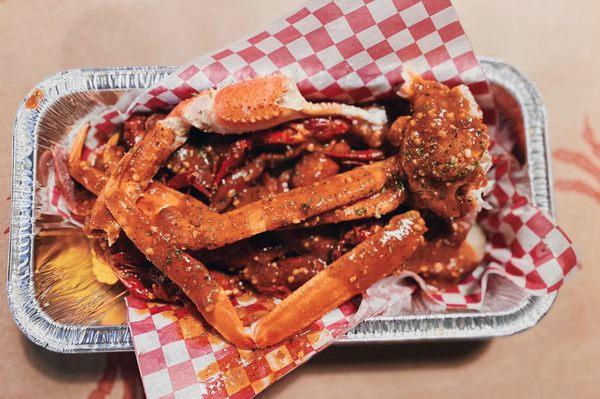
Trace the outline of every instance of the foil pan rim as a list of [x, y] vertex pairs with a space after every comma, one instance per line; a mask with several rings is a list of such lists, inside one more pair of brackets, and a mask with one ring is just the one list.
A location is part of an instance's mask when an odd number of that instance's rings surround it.
[[[7, 286], [8, 304], [16, 324], [31, 341], [52, 351], [64, 353], [127, 351], [134, 350], [128, 326], [93, 326], [65, 325], [49, 318], [35, 298], [33, 283], [33, 244], [35, 224], [36, 184], [35, 185], [39, 120], [51, 104], [63, 95], [80, 91], [103, 90], [136, 90], [148, 87], [174, 70], [175, 66], [148, 66], [144, 67], [87, 68], [62, 71], [38, 84], [29, 95], [40, 89], [45, 95], [34, 109], [26, 107], [24, 98], [18, 109], [13, 126], [13, 158], [12, 209], [10, 227]], [[536, 324], [550, 308], [556, 296], [552, 294], [541, 297], [531, 297], [514, 311], [489, 314], [474, 312], [453, 312], [449, 313], [375, 318], [364, 321], [339, 340], [340, 344], [394, 342], [424, 340], [482, 338], [509, 335], [525, 330]], [[528, 169], [534, 203], [554, 216], [554, 206], [545, 108], [536, 89], [530, 81], [514, 67], [499, 60], [485, 57], [480, 59], [485, 73], [490, 81], [503, 87], [518, 101], [522, 108], [526, 133]]]

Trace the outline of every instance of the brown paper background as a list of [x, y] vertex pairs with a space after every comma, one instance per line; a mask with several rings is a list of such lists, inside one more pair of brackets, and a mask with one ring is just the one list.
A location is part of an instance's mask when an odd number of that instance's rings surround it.
[[[600, 397], [600, 325], [598, 321], [600, 300], [600, 249], [600, 202], [575, 193], [559, 191], [557, 195], [558, 221], [577, 244], [583, 257], [584, 269], [561, 292], [549, 315], [535, 328], [519, 335], [487, 341], [433, 343], [331, 348], [268, 390], [262, 397], [306, 398], [357, 397], [396, 398], [562, 398], [566, 397], [591, 398]], [[289, 8], [291, 2], [272, 0], [237, 1], [185, 0], [170, 1], [150, 0], [90, 0], [84, 1], [0, 0], [0, 207], [0, 233], [9, 224], [12, 121], [19, 102], [37, 82], [61, 70], [69, 68], [127, 65], [177, 64], [262, 27]], [[600, 132], [600, 2], [593, 0], [582, 1], [456, 0], [455, 5], [477, 54], [498, 57], [515, 65], [536, 83], [547, 106], [553, 148], [567, 148], [591, 153], [581, 137], [584, 114], [589, 114], [593, 125]], [[0, 284], [0, 397], [86, 398], [96, 386], [105, 362], [104, 355], [57, 355], [30, 344], [17, 329], [6, 305], [5, 284]], [[580, 177], [600, 188], [599, 181], [585, 176], [574, 167], [554, 161], [554, 178]], [[0, 235], [0, 267], [5, 277], [8, 233]], [[122, 397], [122, 387], [118, 382], [110, 397]]]

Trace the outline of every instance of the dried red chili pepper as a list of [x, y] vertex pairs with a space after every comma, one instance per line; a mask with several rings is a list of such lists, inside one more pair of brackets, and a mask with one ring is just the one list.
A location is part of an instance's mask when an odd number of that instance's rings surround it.
[[122, 275], [116, 274], [120, 282], [128, 291], [132, 296], [142, 299], [147, 300], [152, 300], [156, 299], [154, 293], [149, 289], [144, 286], [140, 280], [135, 277], [131, 275]]
[[215, 175], [212, 183], [213, 187], [217, 186], [222, 180], [236, 168], [240, 166], [244, 160], [247, 153], [252, 147], [252, 140], [245, 138], [236, 141], [231, 145], [222, 159], [218, 169]]
[[195, 172], [187, 173], [189, 172], [182, 172], [172, 177], [167, 181], [167, 185], [171, 188], [179, 190], [192, 186], [200, 192], [208, 197], [211, 195], [208, 189], [202, 185], [198, 174]]
[[348, 132], [351, 126], [347, 120], [339, 118], [333, 118], [311, 118], [303, 121], [303, 125], [312, 135], [318, 142], [327, 142]]
[[260, 136], [260, 140], [265, 144], [280, 144], [293, 145], [302, 143], [306, 141], [306, 135], [303, 133], [291, 127], [287, 127], [282, 129], [272, 131], [268, 131], [264, 133]]
[[303, 143], [311, 139], [321, 142], [328, 142], [335, 138], [346, 134], [350, 129], [350, 123], [344, 119], [338, 118], [311, 118], [301, 122], [292, 123], [281, 129], [273, 130], [262, 133], [260, 137], [261, 142], [265, 144], [279, 144], [294, 145]]

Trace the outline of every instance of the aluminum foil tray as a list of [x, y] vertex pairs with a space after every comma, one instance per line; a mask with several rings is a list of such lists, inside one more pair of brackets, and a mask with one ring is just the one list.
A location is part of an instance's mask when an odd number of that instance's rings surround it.
[[[50, 350], [63, 353], [125, 351], [134, 349], [127, 325], [86, 324], [67, 318], [57, 320], [48, 304], [38, 300], [40, 287], [34, 284], [36, 272], [36, 250], [39, 246], [40, 234], [48, 223], [41, 218], [37, 194], [40, 188], [37, 182], [38, 158], [43, 150], [64, 138], [75, 122], [96, 107], [114, 104], [122, 96], [149, 87], [172, 71], [175, 67], [135, 67], [131, 68], [81, 69], [62, 72], [40, 83], [27, 98], [38, 97], [34, 108], [25, 99], [17, 111], [13, 133], [13, 194], [8, 275], [8, 302], [16, 323], [31, 341]], [[364, 321], [340, 340], [342, 344], [393, 342], [441, 339], [483, 338], [507, 335], [522, 331], [536, 324], [550, 308], [555, 298], [555, 294], [543, 297], [533, 297], [506, 292], [479, 312], [467, 311], [417, 314], [375, 318]], [[524, 132], [524, 156], [527, 161], [532, 198], [535, 204], [553, 215], [554, 211], [546, 119], [544, 107], [535, 88], [518, 70], [501, 61], [483, 58], [481, 62], [490, 83], [512, 101], [517, 112], [519, 130]]]

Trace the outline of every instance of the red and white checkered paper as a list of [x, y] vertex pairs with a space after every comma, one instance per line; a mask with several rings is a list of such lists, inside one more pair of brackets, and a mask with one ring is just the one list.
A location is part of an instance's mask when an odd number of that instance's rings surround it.
[[[493, 121], [494, 115], [492, 96], [481, 69], [449, 0], [373, 0], [335, 1], [313, 0], [258, 34], [208, 55], [201, 56], [179, 69], [153, 88], [142, 93], [130, 104], [114, 107], [93, 120], [95, 129], [108, 132], [134, 112], [166, 109], [197, 92], [210, 87], [226, 85], [238, 80], [282, 72], [294, 79], [304, 96], [312, 100], [329, 99], [351, 102], [368, 102], [391, 95], [402, 84], [401, 71], [404, 66], [429, 79], [434, 79], [449, 85], [467, 84], [482, 108], [487, 121]], [[127, 299], [130, 326], [146, 393], [149, 398], [249, 398], [330, 344], [336, 338], [366, 318], [393, 310], [410, 309], [414, 287], [405, 283], [405, 276], [384, 279], [369, 289], [360, 303], [350, 302], [324, 316], [307, 331], [295, 337], [291, 341], [268, 350], [248, 351], [236, 349], [209, 330], [205, 331], [201, 319], [192, 310], [169, 305], [148, 303], [132, 298]], [[513, 283], [532, 295], [543, 295], [557, 290], [567, 276], [577, 268], [578, 260], [570, 241], [550, 217], [531, 204], [525, 171], [510, 155], [511, 135], [497, 134], [498, 129], [491, 128], [493, 165], [489, 175], [495, 184], [486, 199], [493, 207], [482, 213], [480, 220], [488, 239], [485, 262], [458, 287], [437, 292], [416, 277], [431, 306], [478, 309], [482, 306], [489, 275], [501, 275], [503, 284]], [[61, 200], [60, 192], [49, 183], [47, 207], [75, 222]], [[250, 312], [266, 312], [262, 298], [246, 298], [239, 306]], [[92, 149], [98, 144], [91, 141], [86, 145]]]

